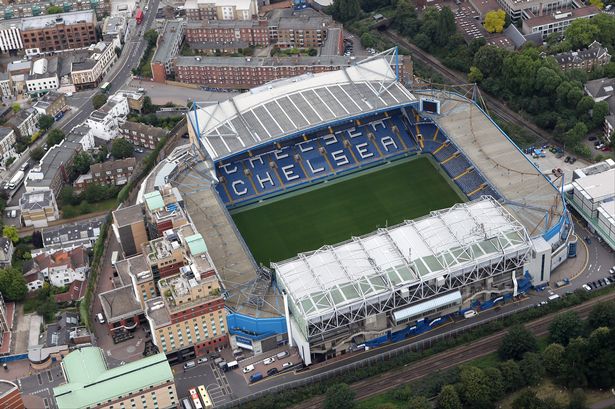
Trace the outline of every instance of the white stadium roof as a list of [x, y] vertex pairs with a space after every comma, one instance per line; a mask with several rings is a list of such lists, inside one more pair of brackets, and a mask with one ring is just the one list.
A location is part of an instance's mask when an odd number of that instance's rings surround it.
[[346, 310], [386, 295], [395, 290], [479, 265], [489, 264], [505, 255], [514, 255], [531, 247], [530, 239], [524, 227], [517, 221], [496, 201], [488, 196], [478, 201], [456, 205], [449, 209], [431, 212], [430, 216], [382, 229], [362, 237], [357, 237], [334, 246], [326, 246], [311, 253], [305, 253], [288, 260], [272, 264], [276, 271], [276, 275], [291, 298], [296, 314], [307, 321], [327, 316], [341, 309]]
[[205, 106], [201, 106], [189, 112], [188, 119], [203, 147], [213, 160], [221, 159], [242, 151], [256, 147], [284, 136], [337, 120], [351, 117], [383, 108], [402, 106], [417, 100], [398, 80], [390, 61], [384, 56], [376, 58], [364, 60], [358, 64], [336, 71], [314, 74], [307, 74], [275, 82], [256, 88], [225, 101]]

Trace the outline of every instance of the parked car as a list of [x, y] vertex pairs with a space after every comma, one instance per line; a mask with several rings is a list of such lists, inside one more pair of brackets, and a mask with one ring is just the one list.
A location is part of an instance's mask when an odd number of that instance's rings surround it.
[[262, 380], [263, 378], [262, 374], [260, 372], [256, 372], [250, 376], [250, 383], [253, 383]]
[[274, 357], [271, 357], [264, 359], [263, 362], [264, 365], [268, 365], [273, 363], [274, 361], [275, 363], [275, 359]]
[[591, 291], [592, 289], [589, 285], [585, 284], [584, 283], [582, 287], [587, 291]]
[[565, 163], [569, 163], [571, 159], [571, 158], [570, 156], [566, 156], [565, 160], [564, 161]]
[[614, 266], [610, 268], [609, 273], [609, 274], [614, 275], [615, 275], [615, 266]]
[[282, 352], [281, 352], [277, 354], [276, 355], [277, 358], [280, 359], [284, 358], [288, 356], [289, 356], [289, 352], [288, 351], [284, 351]]
[[272, 368], [268, 370], [267, 373], [268, 376], [272, 376], [278, 373], [278, 369], [276, 368]]
[[204, 357], [197, 359], [197, 364], [200, 364], [208, 362], [208, 358]]
[[245, 367], [242, 370], [244, 374], [246, 374], [253, 371], [255, 369], [254, 366], [255, 365], [249, 365]]
[[183, 369], [186, 370], [195, 367], [196, 365], [195, 361], [189, 361], [185, 363], [184, 362]]
[[291, 362], [284, 362], [282, 366], [284, 369], [289, 368], [293, 366], [293, 363]]
[[572, 164], [574, 164], [575, 163], [577, 159], [576, 157], [572, 157], [569, 163]]
[[464, 312], [464, 318], [466, 319], [474, 317], [478, 314], [477, 313], [475, 310], [469, 310]]

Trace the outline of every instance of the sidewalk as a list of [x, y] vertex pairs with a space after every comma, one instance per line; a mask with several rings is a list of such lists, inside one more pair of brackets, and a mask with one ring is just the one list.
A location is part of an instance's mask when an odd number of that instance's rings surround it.
[[590, 406], [591, 409], [604, 409], [615, 408], [615, 397], [599, 402], [595, 403]]
[[577, 256], [574, 258], [569, 258], [566, 260], [552, 272], [550, 282], [552, 286], [557, 282], [566, 278], [573, 280], [580, 276], [584, 272], [587, 267], [588, 261], [588, 251], [586, 243], [584, 242], [582, 238], [577, 236]]

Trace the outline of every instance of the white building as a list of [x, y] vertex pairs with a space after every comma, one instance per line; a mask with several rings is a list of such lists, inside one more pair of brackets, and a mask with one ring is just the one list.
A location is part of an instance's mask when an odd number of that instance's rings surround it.
[[0, 26], [0, 51], [5, 52], [23, 49], [23, 44], [19, 28], [13, 22], [8, 24], [4, 24]]
[[124, 119], [125, 119], [129, 112], [128, 98], [119, 93], [112, 96], [108, 99], [107, 103], [97, 110], [93, 111], [86, 122], [95, 137], [108, 141], [117, 137], [118, 133], [119, 122]]
[[46, 191], [24, 192], [19, 201], [22, 223], [27, 227], [32, 226], [36, 228], [44, 227], [48, 226], [48, 223], [59, 219], [59, 212], [54, 194], [51, 190], [44, 190]]
[[258, 15], [258, 4], [256, 0], [186, 0], [184, 5], [188, 19], [197, 20], [250, 20], [254, 16]]
[[12, 82], [10, 77], [7, 72], [3, 72], [1, 73], [0, 74], [0, 93], [1, 97], [8, 98], [12, 97], [13, 93], [13, 91]]
[[16, 134], [14, 130], [10, 128], [4, 127], [0, 127], [0, 161], [5, 162], [9, 158], [15, 155]]
[[607, 160], [582, 169], [575, 170], [573, 176], [573, 182], [566, 187], [569, 199], [568, 203], [587, 221], [589, 230], [594, 232], [615, 251], [615, 200], [615, 161], [608, 159]]
[[58, 58], [56, 57], [49, 58], [42, 58], [35, 61], [32, 65], [32, 69], [30, 74], [26, 80], [26, 86], [27, 92], [32, 94], [45, 92], [58, 89], [60, 82], [57, 74]]
[[84, 151], [92, 149], [95, 147], [95, 143], [94, 136], [90, 127], [86, 124], [82, 124], [73, 128], [66, 137], [67, 140], [72, 142], [81, 144]]
[[32, 280], [28, 286], [32, 291], [39, 283], [41, 276], [52, 285], [56, 287], [61, 287], [66, 286], [76, 280], [84, 281], [89, 270], [89, 259], [86, 251], [84, 247], [80, 246], [68, 251], [61, 250], [51, 253], [43, 253], [39, 254], [33, 258], [33, 265], [30, 271], [26, 273], [26, 277], [31, 276], [36, 276], [37, 280]]

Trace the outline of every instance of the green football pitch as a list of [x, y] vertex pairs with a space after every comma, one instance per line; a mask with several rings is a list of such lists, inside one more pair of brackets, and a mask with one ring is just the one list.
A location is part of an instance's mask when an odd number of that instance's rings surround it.
[[256, 260], [266, 265], [270, 262], [284, 260], [306, 251], [315, 250], [326, 244], [333, 244], [374, 231], [379, 227], [389, 226], [427, 214], [432, 210], [449, 207], [464, 200], [460, 197], [428, 158], [418, 158], [373, 170], [366, 173], [360, 173], [299, 191], [288, 195], [232, 212], [233, 219]]

